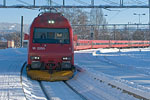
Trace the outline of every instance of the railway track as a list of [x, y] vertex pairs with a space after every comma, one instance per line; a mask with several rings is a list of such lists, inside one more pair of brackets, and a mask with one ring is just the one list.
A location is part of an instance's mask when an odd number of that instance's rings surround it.
[[[122, 90], [123, 93], [126, 93], [133, 96], [134, 97], [141, 100], [150, 100], [150, 98], [145, 97], [141, 95], [135, 93], [126, 89], [124, 89], [112, 83], [110, 83], [108, 82], [107, 84], [113, 88], [115, 88], [121, 90]], [[105, 60], [99, 59], [100, 61], [108, 64], [111, 65], [122, 67], [130, 67], [128, 65], [124, 65], [122, 64], [116, 63], [109, 59], [105, 56], [104, 57], [103, 55], [104, 59]], [[106, 80], [100, 80], [102, 79], [94, 78], [100, 81], [101, 82], [102, 82], [107, 83], [105, 81]]]
[[[37, 83], [39, 83], [39, 86], [41, 90], [44, 95], [44, 99], [43, 100], [55, 100], [55, 98], [52, 98], [56, 96], [57, 97], [58, 96], [59, 99], [59, 96], [57, 94], [61, 94], [62, 92], [64, 92], [64, 91], [68, 91], [68, 87], [70, 91], [73, 92], [70, 95], [71, 96], [76, 94], [80, 99], [77, 100], [92, 100], [85, 96], [85, 95], [82, 95], [81, 93], [77, 91], [74, 87], [71, 86], [68, 82], [64, 81], [63, 82], [61, 81], [61, 82], [58, 82], [58, 84], [57, 83], [55, 84], [55, 82], [47, 82], [47, 83], [50, 83], [50, 84], [47, 84], [48, 85], [44, 84], [44, 81], [37, 81]], [[20, 75], [20, 78], [21, 78], [21, 84], [22, 84], [22, 88], [24, 93], [24, 96], [25, 96], [26, 100], [30, 100], [25, 91], [26, 89], [25, 90], [23, 85], [23, 78], [24, 77], [23, 74], [25, 72], [24, 70], [25, 70], [25, 65], [26, 65], [26, 62], [23, 64], [22, 69], [21, 69], [21, 75]], [[51, 90], [52, 86], [57, 85], [53, 88], [57, 90], [60, 89], [60, 88], [65, 87], [63, 88], [63, 91], [60, 90], [60, 92], [59, 93], [57, 92], [57, 93], [55, 93], [56, 91], [53, 91]], [[107, 84], [113, 87], [114, 88], [115, 86], [111, 84]], [[129, 92], [124, 90], [123, 90], [124, 93]], [[142, 98], [143, 100], [148, 100], [148, 99]], [[60, 99], [63, 99], [66, 100], [66, 99], [60, 97]], [[53, 93], [56, 94], [56, 95], [53, 96]], [[130, 93], [130, 95], [134, 95]], [[52, 83], [53, 85], [51, 85], [51, 83]], [[50, 88], [47, 87], [50, 86]], [[140, 97], [137, 97], [141, 99]], [[103, 83], [104, 81], [102, 81]], [[62, 94], [63, 96], [64, 94]], [[67, 100], [69, 100], [68, 98]], [[74, 100], [76, 100], [75, 98]], [[33, 81], [33, 80], [30, 80]], [[58, 84], [60, 84], [58, 85]], [[60, 100], [58, 99], [58, 100]], [[54, 83], [54, 84], [53, 83]], [[34, 85], [34, 84], [33, 84]], [[117, 88], [117, 87], [116, 87]], [[120, 88], [119, 88], [120, 89]], [[31, 92], [31, 91], [30, 91]], [[56, 99], [57, 100], [57, 99]]]
[[88, 99], [84, 96], [81, 94], [70, 85], [65, 81], [63, 82], [73, 91], [78, 95], [84, 100], [90, 100]]
[[[106, 80], [102, 80], [99, 78], [95, 78], [95, 79], [100, 81], [101, 82], [107, 83], [107, 84], [113, 88], [115, 88], [121, 90], [122, 90], [123, 93], [126, 93], [133, 96], [138, 99], [147, 100], [149, 100], [149, 98], [144, 97], [133, 92], [122, 88], [113, 84], [108, 82], [108, 83], [104, 81]], [[36, 81], [38, 82], [41, 89], [45, 97], [45, 100], [53, 100], [51, 98], [51, 94], [48, 93], [51, 93], [47, 91], [45, 87], [48, 87], [43, 85], [41, 81]], [[80, 100], [90, 100], [86, 98], [88, 97], [86, 97], [80, 93], [69, 84], [65, 81], [62, 82], [72, 91], [82, 99]], [[24, 94], [24, 95], [26, 99], [27, 100], [29, 99], [27, 98], [25, 90], [23, 84], [23, 78], [22, 80], [23, 76], [23, 73], [25, 69], [26, 63], [27, 62], [25, 62], [22, 67], [21, 69], [20, 80]], [[105, 57], [104, 58], [105, 60], [100, 59], [102, 60], [100, 61], [107, 63], [111, 65], [119, 66], [119, 64], [116, 64], [111, 61]]]
[[[58, 100], [56, 99], [60, 100], [58, 99], [64, 100], [72, 100], [68, 96], [68, 98], [64, 97], [63, 99], [62, 95], [65, 95], [72, 96], [72, 98], [74, 98], [74, 99], [72, 99], [75, 100], [77, 99], [75, 99], [77, 97], [78, 95], [79, 99], [78, 100], [90, 100], [88, 99], [77, 91], [65, 81], [61, 82], [63, 81], [57, 82], [48, 82], [46, 85], [44, 81], [42, 81], [41, 83], [40, 81], [41, 88], [42, 88], [45, 95], [47, 99], [48, 100], [56, 100], [54, 99]], [[69, 94], [65, 92], [67, 91], [71, 93], [68, 93], [71, 95], [67, 95]], [[59, 92], [57, 91], [59, 87], [59, 90], [60, 88]], [[76, 95], [76, 97], [75, 98], [73, 97]], [[53, 87], [55, 84], [55, 88]], [[62, 90], [63, 87], [63, 92]], [[55, 90], [52, 89], [57, 89]], [[63, 93], [64, 92], [66, 93]]]
[[40, 80], [39, 82], [40, 86], [47, 100], [51, 100], [48, 95], [47, 91], [45, 91], [45, 89], [42, 83], [41, 82]]
[[27, 97], [26, 97], [23, 85], [23, 71], [25, 67], [27, 62], [25, 62], [21, 68], [21, 69], [20, 73], [21, 71], [20, 76], [20, 81], [24, 95], [24, 96], [26, 99], [27, 100]]
[[[29, 78], [27, 77], [27, 74], [25, 70], [26, 70], [26, 64], [27, 64], [27, 62], [24, 63], [21, 69], [21, 74], [20, 74], [20, 82], [22, 86], [22, 90], [23, 90], [24, 96], [26, 100], [29, 100], [32, 99], [32, 97], [29, 98], [29, 96], [32, 96], [28, 94], [29, 92], [27, 92], [27, 88], [26, 88], [26, 85], [23, 84], [23, 81], [28, 81], [29, 84], [35, 85], [31, 83], [31, 81], [30, 81], [32, 79], [28, 80]], [[51, 100], [47, 97], [47, 94], [45, 94], [45, 92], [41, 84], [41, 82], [37, 82], [40, 85], [40, 89], [39, 90], [41, 89], [44, 94], [44, 96], [41, 97], [37, 97], [38, 99], [40, 99], [40, 100], [42, 99], [42, 100]], [[35, 94], [33, 93], [34, 96], [33, 95], [34, 99], [36, 98], [35, 95], [36, 95], [36, 93]], [[32, 86], [30, 87], [30, 86], [28, 88], [32, 88]], [[32, 89], [35, 90], [35, 89]], [[32, 92], [32, 91], [29, 91]], [[36, 88], [38, 88], [36, 87]], [[26, 80], [25, 80], [26, 79]], [[35, 83], [35, 82], [34, 83]], [[36, 84], [35, 84], [36, 85]]]
[[[49, 95], [50, 92], [47, 90], [46, 91], [47, 84], [46, 86], [43, 82], [45, 81], [36, 81], [38, 82], [42, 92], [43, 92], [44, 96], [45, 96], [45, 100], [53, 100], [50, 93]], [[23, 76], [24, 72], [26, 74], [24, 70], [26, 70], [25, 67], [26, 69], [25, 65], [26, 67], [26, 62], [25, 62], [22, 67], [21, 70], [20, 78], [20, 82], [22, 86], [22, 89], [24, 93], [24, 98], [25, 96], [26, 100], [29, 100], [29, 98], [28, 98], [26, 93], [25, 90], [26, 90], [23, 84], [23, 77], [26, 77], [24, 76]], [[81, 100], [88, 100], [88, 99], [77, 91], [72, 87], [71, 88], [71, 84], [70, 86], [66, 81], [61, 82], [63, 81], [60, 82], [62, 83], [73, 92], [81, 98]], [[54, 83], [56, 82], [52, 82], [50, 83]], [[27, 79], [28, 77], [26, 75]], [[32, 79], [31, 81], [33, 81]], [[61, 95], [61, 92], [60, 93]]]

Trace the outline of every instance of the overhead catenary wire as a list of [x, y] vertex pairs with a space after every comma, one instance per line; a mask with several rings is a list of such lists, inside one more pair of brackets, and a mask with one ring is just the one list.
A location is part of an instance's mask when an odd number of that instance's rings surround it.
[[20, 0], [15, 0], [26, 5], [30, 6], [32, 5], [24, 1]]
[[90, 4], [80, 0], [73, 0], [81, 4], [86, 5], [90, 5]]
[[130, 4], [139, 5], [148, 5], [148, 1], [145, 1], [145, 2], [141, 0], [131, 0], [129, 1], [124, 1], [124, 5], [132, 5]]
[[[32, 6], [32, 5], [24, 1], [20, 0], [15, 0], [17, 1], [24, 4], [28, 6]], [[29, 9], [35, 10], [37, 9], [31, 8], [26, 8]], [[34, 5], [35, 7], [35, 0], [34, 1], [33, 7]]]
[[139, 0], [134, 0], [139, 4], [148, 4], [144, 2]]
[[[103, 0], [99, 1], [99, 2], [98, 4], [98, 0], [92, 0], [95, 2], [94, 6], [90, 4], [92, 3], [89, 1], [93, 1], [91, 0], [86, 1], [80, 0], [73, 0], [71, 1], [75, 1], [79, 3], [74, 3], [74, 5], [73, 5], [69, 3], [69, 5], [67, 2], [64, 2], [68, 0], [63, 0], [63, 4], [62, 2], [62, 0], [61, 1], [61, 3], [57, 3], [56, 0], [54, 3], [54, 0], [48, 0], [46, 1], [51, 1], [51, 7], [56, 8], [149, 8], [148, 1], [149, 0]], [[3, 0], [3, 5], [0, 4], [0, 8], [31, 8], [29, 9], [34, 8], [43, 8], [47, 9], [50, 7], [48, 6], [44, 6], [44, 4], [39, 6], [38, 1], [35, 5], [35, 2], [39, 0], [31, 0], [33, 2], [28, 3], [30, 2], [26, 3], [28, 2], [24, 0], [15, 0], [20, 2], [25, 5], [12, 5], [8, 4], [7, 7], [5, 2], [8, 0]], [[25, 6], [28, 5], [30, 6]], [[80, 2], [80, 6], [79, 4]], [[82, 7], [81, 5], [82, 3]], [[65, 3], [65, 6], [64, 4]], [[61, 6], [58, 6], [59, 5]]]
[[119, 5], [119, 3], [113, 2], [115, 1], [107, 0], [102, 0], [105, 2], [111, 4]]
[[112, 16], [108, 21], [110, 21], [111, 20], [122, 12], [129, 9], [130, 8], [126, 8], [123, 10], [119, 10], [119, 11], [115, 13], [116, 14]]
[[[126, 1], [122, 0], [124, 1], [124, 4], [144, 4], [142, 5], [147, 4], [148, 4], [148, 1], [145, 1], [145, 2], [142, 0], [132, 0]], [[101, 0], [109, 4], [113, 4], [118, 5], [120, 4], [116, 2], [113, 1], [115, 0]], [[89, 5], [90, 4], [81, 0], [73, 0], [81, 4], [85, 5]], [[18, 1], [24, 4], [29, 5], [33, 5], [31, 4], [30, 4], [22, 0], [15, 0]], [[54, 2], [54, 0], [48, 0], [46, 1], [51, 1], [51, 3], [53, 3], [57, 5], [58, 5], [58, 3]], [[60, 5], [61, 4], [59, 4], [59, 5]]]

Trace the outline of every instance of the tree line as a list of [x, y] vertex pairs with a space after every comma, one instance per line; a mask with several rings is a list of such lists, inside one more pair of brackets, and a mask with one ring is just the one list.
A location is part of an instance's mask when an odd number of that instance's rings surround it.
[[[132, 26], [122, 25], [122, 27], [123, 28], [119, 29], [120, 26], [114, 25], [111, 26], [111, 29], [109, 25], [107, 27], [108, 22], [107, 22], [104, 14], [102, 10], [103, 9], [98, 8], [94, 8], [90, 10], [87, 11], [82, 9], [76, 8], [69, 9], [65, 8], [66, 9], [60, 9], [59, 11], [63, 13], [65, 17], [69, 20], [72, 26], [74, 34], [77, 34], [79, 39], [86, 39], [103, 40], [150, 40], [150, 33], [148, 28], [148, 24], [146, 27], [145, 25], [145, 30], [141, 29], [140, 30], [140, 26], [142, 28], [143, 26], [136, 25]], [[130, 29], [131, 26], [132, 29]]]

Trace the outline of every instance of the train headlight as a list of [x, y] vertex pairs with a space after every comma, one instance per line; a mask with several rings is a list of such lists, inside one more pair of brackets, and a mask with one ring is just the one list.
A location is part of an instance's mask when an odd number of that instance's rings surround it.
[[30, 59], [33, 60], [39, 60], [41, 58], [38, 56], [31, 56]]
[[50, 24], [54, 24], [56, 22], [53, 20], [48, 20], [49, 25]]
[[62, 60], [72, 60], [72, 58], [70, 57], [63, 57]]

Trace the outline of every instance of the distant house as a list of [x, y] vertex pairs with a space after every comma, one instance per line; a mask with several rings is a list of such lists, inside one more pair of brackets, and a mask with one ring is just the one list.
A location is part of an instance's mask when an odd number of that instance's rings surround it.
[[7, 48], [14, 48], [15, 47], [13, 39], [12, 41], [7, 41]]
[[0, 49], [13, 48], [14, 48], [14, 41], [12, 40], [13, 41], [8, 41], [3, 37], [1, 37], [0, 40]]

